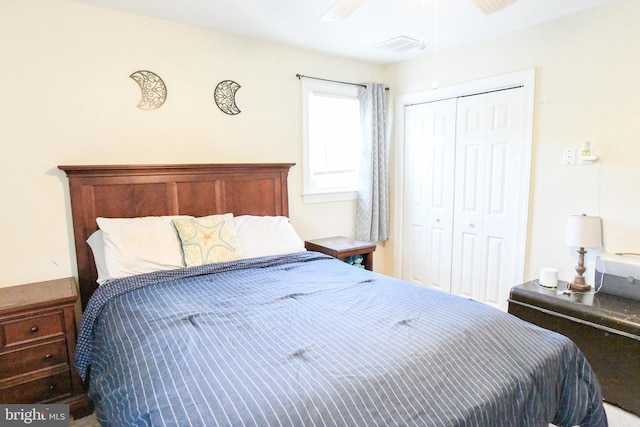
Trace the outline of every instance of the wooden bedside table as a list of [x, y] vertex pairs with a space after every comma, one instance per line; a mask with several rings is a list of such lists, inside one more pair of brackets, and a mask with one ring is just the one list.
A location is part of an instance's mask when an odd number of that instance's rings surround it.
[[92, 404], [86, 395], [80, 378], [73, 364], [76, 341], [75, 305], [78, 297], [74, 277], [55, 280], [0, 288], [0, 403], [10, 404], [47, 403], [69, 404], [71, 414], [76, 418], [89, 414], [93, 409]]
[[307, 250], [319, 252], [332, 256], [339, 259], [344, 260], [354, 255], [361, 255], [363, 258], [363, 264], [366, 270], [372, 271], [373, 267], [373, 253], [377, 247], [375, 243], [356, 240], [340, 236], [325, 238], [305, 241], [305, 247]]

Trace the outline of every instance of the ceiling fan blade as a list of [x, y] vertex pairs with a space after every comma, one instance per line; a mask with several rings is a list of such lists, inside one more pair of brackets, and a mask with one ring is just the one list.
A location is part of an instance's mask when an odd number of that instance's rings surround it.
[[484, 14], [488, 15], [496, 12], [507, 7], [508, 6], [516, 2], [518, 0], [471, 0]]
[[327, 12], [322, 16], [321, 21], [327, 22], [338, 21], [346, 18], [360, 6], [365, 0], [337, 0]]

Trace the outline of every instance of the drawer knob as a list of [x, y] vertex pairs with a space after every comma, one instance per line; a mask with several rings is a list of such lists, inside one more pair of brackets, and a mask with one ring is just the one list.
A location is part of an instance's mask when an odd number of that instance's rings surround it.
[[47, 360], [51, 359], [52, 358], [52, 354], [50, 353], [48, 353], [43, 357]]
[[50, 384], [48, 388], [49, 391], [54, 391], [56, 389], [56, 385], [54, 384]]
[[34, 333], [38, 332], [39, 328], [38, 326], [33, 326], [30, 328], [30, 332], [33, 333]]

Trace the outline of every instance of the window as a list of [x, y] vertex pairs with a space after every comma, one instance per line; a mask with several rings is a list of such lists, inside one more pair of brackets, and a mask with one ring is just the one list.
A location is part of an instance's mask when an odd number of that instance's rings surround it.
[[307, 79], [302, 82], [303, 96], [303, 137], [304, 199], [305, 203], [312, 203], [355, 199], [357, 194], [362, 141], [360, 119], [360, 106], [357, 86]]

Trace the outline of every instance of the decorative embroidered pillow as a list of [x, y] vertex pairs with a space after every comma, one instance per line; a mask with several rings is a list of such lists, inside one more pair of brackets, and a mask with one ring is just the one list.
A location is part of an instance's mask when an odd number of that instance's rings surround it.
[[195, 218], [174, 219], [173, 221], [181, 241], [185, 264], [188, 267], [206, 264], [236, 260], [242, 257], [240, 245], [236, 233], [233, 220], [233, 214], [229, 213], [221, 215], [213, 215], [205, 217]]

